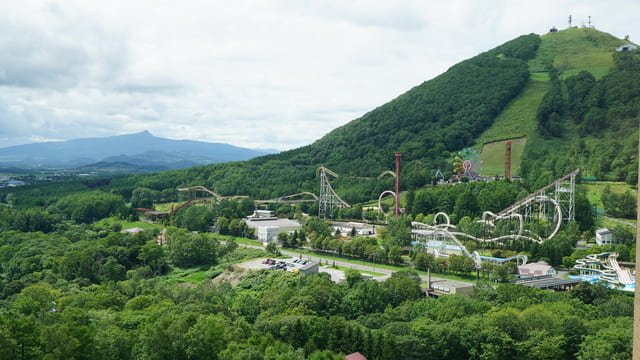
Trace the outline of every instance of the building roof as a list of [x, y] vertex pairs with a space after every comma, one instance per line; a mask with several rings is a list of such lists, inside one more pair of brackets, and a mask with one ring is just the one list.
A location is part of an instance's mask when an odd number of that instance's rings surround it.
[[245, 219], [245, 223], [246, 223], [248, 227], [256, 229], [259, 227], [277, 227], [284, 228], [301, 227], [300, 223], [294, 220], [287, 219], [273, 218], [256, 218], [252, 219]]
[[333, 221], [332, 226], [336, 227], [353, 228], [359, 229], [368, 228], [373, 228], [373, 225], [357, 222], [334, 222]]
[[121, 232], [123, 232], [132, 234], [136, 234], [141, 232], [145, 230], [144, 229], [137, 227], [133, 227], [135, 228], [126, 229]]
[[345, 356], [345, 360], [367, 360], [367, 358], [359, 352], [356, 352]]
[[620, 46], [616, 48], [616, 51], [626, 51], [633, 50], [637, 49], [637, 46], [633, 44], [629, 43], [630, 44], [627, 44]]
[[452, 280], [444, 279], [440, 279], [436, 280], [431, 280], [430, 284], [433, 288], [433, 286], [440, 287], [444, 287], [449, 289], [460, 288], [465, 288], [472, 287], [475, 285], [468, 283], [460, 282]]
[[543, 275], [547, 274], [550, 270], [554, 268], [544, 261], [540, 261], [535, 263], [529, 263], [524, 265], [518, 266], [518, 273], [526, 275]]
[[611, 234], [611, 231], [609, 229], [605, 228], [597, 229], [595, 233], [600, 235], [604, 235]]

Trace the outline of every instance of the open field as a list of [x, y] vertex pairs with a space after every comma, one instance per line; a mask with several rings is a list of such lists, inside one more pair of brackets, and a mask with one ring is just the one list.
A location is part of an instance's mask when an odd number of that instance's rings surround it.
[[[483, 165], [482, 175], [489, 176], [504, 175], [505, 161], [505, 141], [499, 141], [485, 144], [482, 149], [481, 157]], [[511, 175], [518, 175], [520, 169], [521, 159], [527, 140], [525, 136], [524, 138], [514, 139], [512, 140], [511, 153]]]
[[120, 223], [122, 226], [122, 230], [130, 229], [136, 227], [143, 229], [147, 231], [151, 231], [157, 229], [161, 229], [165, 227], [160, 224], [151, 223], [142, 221], [127, 221], [117, 218], [112, 217], [103, 219], [96, 223], [99, 225], [111, 226], [115, 223]]
[[603, 205], [601, 201], [602, 194], [606, 186], [609, 186], [612, 193], [623, 193], [627, 191], [631, 191], [635, 197], [636, 191], [631, 185], [623, 182], [594, 182], [592, 183], [584, 183], [579, 185], [579, 188], [582, 188], [586, 190], [586, 194], [592, 206], [596, 206], [600, 209], [603, 209]]
[[625, 42], [608, 34], [600, 32], [596, 30], [583, 28], [574, 28], [555, 33], [549, 33], [542, 36], [542, 42], [535, 61], [530, 62], [530, 66], [535, 64], [539, 66], [552, 59], [553, 66], [559, 70], [563, 78], [573, 75], [582, 70], [589, 71], [598, 79], [607, 74], [610, 68], [613, 64], [612, 51]]

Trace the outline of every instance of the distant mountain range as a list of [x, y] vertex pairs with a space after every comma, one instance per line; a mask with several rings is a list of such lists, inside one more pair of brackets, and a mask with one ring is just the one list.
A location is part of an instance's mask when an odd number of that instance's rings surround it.
[[114, 172], [135, 172], [158, 171], [183, 168], [198, 165], [245, 160], [275, 152], [270, 150], [255, 150], [222, 143], [212, 143], [188, 140], [174, 140], [157, 137], [146, 131], [138, 133], [109, 137], [76, 139], [67, 141], [36, 143], [0, 148], [0, 167], [7, 167], [29, 169], [77, 169], [81, 171]]

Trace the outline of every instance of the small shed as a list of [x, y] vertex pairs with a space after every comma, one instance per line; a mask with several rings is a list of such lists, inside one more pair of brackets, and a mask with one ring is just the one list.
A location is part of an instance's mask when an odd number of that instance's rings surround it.
[[601, 228], [601, 229], [596, 230], [595, 234], [596, 236], [596, 241], [597, 245], [601, 246], [606, 245], [610, 245], [612, 242], [612, 233], [609, 229], [605, 228]]

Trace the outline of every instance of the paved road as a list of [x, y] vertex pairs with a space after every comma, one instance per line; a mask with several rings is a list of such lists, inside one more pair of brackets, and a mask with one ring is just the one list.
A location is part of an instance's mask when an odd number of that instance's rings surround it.
[[[369, 265], [358, 264], [346, 261], [330, 259], [321, 255], [315, 255], [303, 254], [291, 250], [279, 249], [282, 254], [297, 258], [302, 255], [302, 258], [309, 259], [320, 262], [333, 264], [334, 263], [339, 266], [365, 271], [373, 272], [383, 274], [382, 276], [373, 277], [376, 280], [383, 281], [390, 277], [395, 270], [391, 270], [386, 268], [377, 267], [373, 264]], [[259, 249], [263, 250], [265, 248], [259, 245], [239, 244], [240, 246]], [[446, 279], [431, 275], [431, 281], [446, 280]], [[421, 275], [421, 280], [426, 281], [427, 279], [427, 275]], [[458, 282], [473, 284], [468, 281], [463, 281], [455, 280]]]

